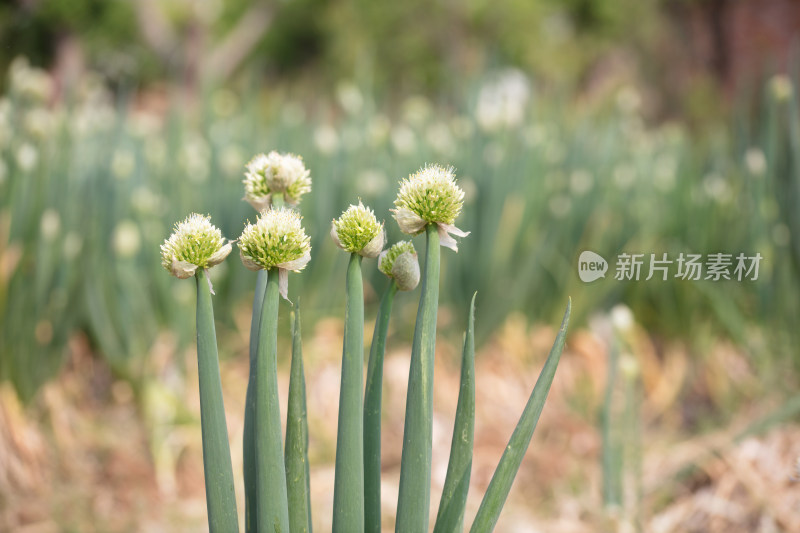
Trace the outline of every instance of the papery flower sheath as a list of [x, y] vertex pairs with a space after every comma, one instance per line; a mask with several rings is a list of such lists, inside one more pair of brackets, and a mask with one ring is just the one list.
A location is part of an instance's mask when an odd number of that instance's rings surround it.
[[378, 262], [378, 267], [380, 271], [389, 277], [395, 280], [399, 290], [406, 291], [414, 290], [420, 281], [420, 270], [418, 258], [416, 251], [413, 245], [410, 241], [400, 241], [388, 249], [381, 252]]

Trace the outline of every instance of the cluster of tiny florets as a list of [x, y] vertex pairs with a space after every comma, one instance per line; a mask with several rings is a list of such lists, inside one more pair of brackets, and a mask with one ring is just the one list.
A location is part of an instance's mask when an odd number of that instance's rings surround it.
[[337, 219], [332, 222], [339, 241], [340, 246], [345, 250], [352, 253], [359, 253], [382, 232], [382, 224], [379, 223], [373, 211], [359, 202], [359, 205], [352, 205]]
[[293, 154], [283, 154], [273, 151], [268, 154], [258, 154], [246, 166], [245, 178], [243, 182], [245, 187], [245, 198], [252, 203], [261, 201], [271, 194], [284, 194], [286, 201], [292, 204], [297, 204], [302, 196], [311, 190], [310, 172], [305, 166], [301, 158]]
[[391, 278], [393, 276], [392, 271], [396, 259], [404, 253], [410, 253], [416, 255], [416, 251], [414, 245], [409, 241], [400, 241], [389, 248], [385, 253], [381, 255], [378, 266], [380, 271]]
[[248, 224], [239, 239], [238, 244], [242, 257], [256, 264], [262, 268], [267, 269], [296, 260], [311, 252], [310, 239], [306, 234], [301, 224], [301, 216], [289, 208], [280, 207], [263, 211], [254, 224]]
[[463, 207], [464, 191], [456, 184], [454, 168], [437, 165], [430, 165], [421, 169], [401, 182], [400, 189], [395, 204], [395, 215], [397, 219], [397, 211], [404, 209], [410, 211], [428, 223], [442, 223], [452, 225]]
[[206, 268], [217, 263], [212, 260], [214, 255], [219, 253], [225, 244], [220, 230], [210, 223], [210, 217], [193, 213], [184, 220], [176, 224], [173, 234], [161, 245], [162, 261], [162, 266], [169, 271], [173, 271], [173, 262], [178, 261], [186, 262], [201, 268]]

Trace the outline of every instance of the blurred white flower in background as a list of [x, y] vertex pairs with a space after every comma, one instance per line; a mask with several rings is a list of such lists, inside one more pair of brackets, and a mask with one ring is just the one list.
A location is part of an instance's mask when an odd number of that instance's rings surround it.
[[162, 212], [166, 202], [164, 200], [161, 196], [153, 192], [148, 188], [144, 186], [140, 186], [134, 190], [131, 196], [131, 206], [141, 214], [157, 214]]
[[391, 143], [395, 150], [400, 154], [407, 155], [414, 151], [416, 147], [416, 137], [412, 129], [403, 123], [392, 128], [391, 133]]
[[322, 154], [329, 155], [335, 152], [339, 147], [339, 137], [335, 129], [331, 126], [327, 124], [322, 124], [315, 129], [313, 136], [313, 140], [316, 147]]
[[375, 114], [372, 118], [368, 126], [368, 138], [370, 145], [376, 147], [383, 144], [388, 140], [391, 129], [391, 122], [384, 114]]
[[620, 122], [620, 127], [623, 135], [629, 140], [637, 145], [641, 145], [646, 142], [650, 141], [650, 132], [646, 130], [644, 122], [639, 115], [625, 115]]
[[194, 182], [202, 182], [206, 181], [210, 173], [210, 149], [208, 144], [204, 138], [198, 134], [194, 133], [187, 136], [181, 145], [178, 157], [179, 162], [188, 179]]
[[87, 76], [80, 84], [76, 92], [76, 107], [72, 119], [69, 124], [72, 132], [77, 136], [85, 136], [95, 133], [109, 131], [117, 121], [117, 115], [113, 105], [113, 97], [100, 78], [93, 76]]
[[115, 123], [116, 117], [113, 108], [105, 104], [100, 103], [96, 105], [92, 104], [87, 104], [79, 107], [76, 111], [71, 123], [73, 133], [78, 137], [84, 137], [94, 133], [107, 131], [111, 129]]
[[635, 321], [633, 313], [629, 307], [623, 304], [617, 304], [611, 309], [610, 314], [611, 323], [616, 330], [623, 333], [630, 331], [634, 327]]
[[128, 130], [134, 138], [145, 139], [159, 133], [161, 128], [161, 120], [158, 115], [150, 112], [142, 111], [138, 111], [131, 114], [127, 123]]
[[419, 127], [426, 123], [433, 114], [433, 108], [430, 102], [426, 97], [420, 95], [416, 95], [410, 97], [403, 102], [402, 110], [403, 120], [413, 126]]
[[148, 165], [153, 169], [158, 169], [163, 167], [166, 162], [167, 154], [167, 150], [165, 142], [162, 138], [156, 137], [150, 137], [145, 140], [144, 149], [144, 155]]
[[451, 119], [451, 123], [450, 125], [453, 135], [460, 140], [465, 140], [472, 136], [475, 130], [474, 124], [471, 118], [465, 115], [456, 115]]
[[359, 189], [367, 196], [377, 196], [389, 187], [389, 179], [385, 173], [378, 169], [366, 169], [359, 174], [357, 180]]
[[662, 154], [655, 160], [653, 168], [653, 183], [655, 188], [663, 192], [670, 192], [674, 187], [676, 180], [677, 162], [673, 156], [666, 154]]
[[546, 126], [537, 122], [537, 124], [533, 124], [525, 128], [522, 134], [523, 135], [523, 139], [527, 146], [532, 147], [536, 147], [542, 145], [546, 140], [548, 135]]
[[618, 91], [616, 97], [616, 104], [619, 111], [627, 115], [633, 115], [639, 112], [641, 108], [642, 100], [639, 92], [634, 86], [625, 86]]
[[765, 175], [767, 168], [767, 161], [764, 153], [759, 147], [749, 147], [745, 154], [745, 164], [750, 174], [755, 177], [762, 177]]
[[364, 103], [364, 99], [360, 90], [353, 81], [341, 81], [336, 88], [336, 93], [337, 101], [344, 111], [351, 115], [356, 115], [362, 110]]
[[715, 173], [708, 173], [703, 180], [703, 190], [706, 196], [711, 200], [717, 203], [726, 203], [732, 198], [732, 191], [727, 181], [722, 175]]
[[426, 131], [426, 140], [436, 153], [443, 156], [452, 156], [456, 150], [456, 144], [449, 128], [447, 124], [441, 121], [436, 121], [429, 126]]
[[579, 196], [584, 195], [592, 189], [594, 185], [594, 178], [591, 173], [583, 169], [577, 169], [570, 174], [570, 190], [572, 194]]
[[29, 110], [24, 114], [23, 125], [25, 132], [31, 137], [40, 141], [46, 139], [54, 129], [56, 124], [55, 117], [51, 111], [45, 108], [38, 107]]
[[501, 71], [492, 76], [481, 88], [479, 92], [476, 113], [477, 119], [480, 126], [484, 131], [493, 132], [505, 128], [511, 128], [519, 125], [523, 122], [531, 91], [529, 80], [522, 71], [509, 68]]
[[553, 216], [558, 219], [563, 219], [570, 213], [572, 206], [572, 201], [567, 195], [553, 195], [548, 202], [548, 208]]
[[46, 71], [30, 66], [27, 58], [23, 57], [18, 57], [14, 59], [9, 67], [9, 89], [11, 93], [30, 101], [42, 103], [48, 100], [52, 96], [54, 84], [52, 80]]
[[788, 246], [791, 241], [791, 232], [787, 225], [783, 223], [776, 223], [772, 229], [772, 238], [775, 244], [779, 246]]
[[16, 152], [16, 162], [20, 169], [26, 172], [31, 172], [36, 166], [38, 162], [39, 156], [38, 150], [32, 145], [26, 142], [19, 146]]
[[119, 180], [124, 180], [130, 177], [133, 173], [136, 167], [136, 161], [134, 153], [129, 148], [118, 147], [113, 154], [111, 164], [111, 169], [113, 176]]
[[68, 232], [64, 238], [63, 249], [64, 258], [67, 260], [72, 260], [76, 258], [82, 249], [82, 238], [76, 233], [72, 232]]
[[769, 88], [776, 101], [783, 102], [788, 101], [794, 92], [792, 80], [788, 76], [781, 74], [772, 77], [769, 82]]
[[118, 256], [127, 258], [135, 256], [139, 251], [141, 244], [141, 239], [138, 227], [132, 220], [123, 220], [117, 224], [114, 230], [112, 238], [113, 249]]
[[614, 168], [613, 173], [613, 177], [614, 183], [619, 190], [628, 190], [635, 182], [637, 178], [637, 172], [634, 166], [630, 164], [623, 163]]
[[40, 221], [40, 232], [44, 240], [51, 241], [56, 238], [60, 230], [60, 217], [57, 211], [53, 209], [46, 209], [42, 214]]
[[222, 149], [219, 157], [220, 159], [220, 166], [226, 178], [234, 178], [238, 179], [241, 167], [244, 166], [247, 157], [243, 148], [236, 144], [227, 144]]

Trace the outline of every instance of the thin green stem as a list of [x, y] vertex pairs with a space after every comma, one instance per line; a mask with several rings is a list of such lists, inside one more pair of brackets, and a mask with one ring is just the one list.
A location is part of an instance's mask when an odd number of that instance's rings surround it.
[[310, 533], [312, 529], [311, 522], [308, 451], [308, 434], [306, 400], [306, 392], [302, 354], [301, 332], [298, 302], [293, 313], [292, 354], [288, 400], [285, 454], [285, 463], [289, 512], [290, 533]]
[[602, 491], [604, 508], [609, 509], [617, 507], [621, 504], [621, 467], [622, 469], [620, 450], [612, 424], [613, 419], [614, 395], [618, 368], [619, 348], [616, 340], [613, 340], [609, 352], [605, 398], [601, 413], [602, 459]]
[[363, 287], [361, 267], [361, 256], [355, 253], [351, 255], [347, 271], [346, 290], [345, 323], [336, 452], [334, 494], [333, 531], [343, 533], [358, 533], [364, 531], [364, 476], [363, 453], [363, 401], [362, 397], [363, 375], [363, 334], [364, 312]]
[[274, 193], [272, 196], [272, 207], [276, 208], [278, 207], [282, 207], [285, 205], [285, 201], [284, 194], [282, 193]]
[[365, 530], [369, 533], [381, 533], [381, 487], [381, 425], [383, 368], [386, 340], [393, 301], [398, 289], [395, 281], [391, 279], [381, 299], [371, 344], [366, 381], [363, 418], [364, 436], [364, 488]]
[[440, 255], [439, 235], [435, 224], [430, 224], [426, 227], [427, 249], [422, 280], [421, 297], [416, 322], [411, 357], [407, 396], [396, 528], [397, 532], [420, 532], [428, 530], [431, 470], [434, 360], [439, 287]]
[[557, 368], [564, 346], [571, 308], [571, 299], [568, 304], [558, 333], [552, 348], [516, 427], [509, 441], [486, 491], [471, 528], [471, 533], [484, 533], [493, 531], [538, 422]]
[[219, 367], [213, 310], [210, 288], [205, 270], [199, 268], [196, 275], [197, 295], [197, 347], [204, 471], [209, 528], [210, 533], [221, 533], [238, 532], [238, 522], [232, 466]]
[[463, 530], [464, 516], [472, 465], [475, 415], [474, 336], [474, 317], [476, 292], [472, 299], [469, 312], [468, 323], [464, 341], [461, 372], [461, 380], [448, 467], [439, 508], [434, 528], [434, 533], [449, 533]]
[[245, 407], [243, 437], [243, 468], [245, 492], [245, 533], [257, 533], [258, 529], [256, 515], [257, 503], [257, 490], [255, 433], [257, 355], [259, 340], [259, 327], [268, 275], [266, 270], [260, 270], [258, 274], [252, 310], [249, 349], [249, 355], [250, 365]]
[[288, 507], [284, 459], [283, 454], [277, 378], [277, 333], [279, 298], [279, 276], [277, 267], [268, 270], [268, 277], [260, 320], [257, 357], [256, 398], [256, 422], [255, 426], [257, 487], [257, 520], [259, 532], [288, 532]]

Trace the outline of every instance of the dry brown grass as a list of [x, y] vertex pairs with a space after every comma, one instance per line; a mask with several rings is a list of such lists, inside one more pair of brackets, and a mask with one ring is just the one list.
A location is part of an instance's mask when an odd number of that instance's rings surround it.
[[[570, 337], [544, 413], [496, 531], [568, 533], [636, 530], [637, 522], [645, 532], [800, 532], [800, 484], [792, 480], [800, 450], [800, 424], [777, 425], [763, 434], [735, 441], [741, 430], [776, 406], [769, 396], [745, 409], [743, 398], [758, 392], [754, 373], [741, 353], [725, 343], [715, 343], [700, 364], [679, 347], [657, 350], [642, 332], [635, 332], [630, 344], [641, 369], [641, 410], [642, 427], [641, 476], [626, 473], [625, 501], [620, 509], [604, 509], [601, 497], [601, 438], [595, 422], [605, 386], [607, 351], [604, 342], [588, 331], [575, 331]], [[192, 350], [177, 353], [167, 334], [154, 345], [145, 372], [151, 376], [137, 393], [125, 382], [117, 381], [78, 335], [71, 341], [69, 361], [58, 379], [46, 385], [32, 405], [24, 409], [7, 386], [0, 387], [0, 531], [38, 533], [63, 531], [98, 532], [190, 532], [206, 530], [197, 384]], [[526, 401], [554, 335], [551, 328], [530, 328], [522, 318], [511, 316], [498, 336], [481, 349], [476, 361], [477, 395], [475, 451], [466, 523], [470, 523], [497, 462]], [[305, 342], [310, 437], [311, 482], [315, 529], [330, 531], [342, 323], [327, 319], [318, 323]], [[383, 499], [386, 531], [391, 531], [397, 495], [409, 349], [397, 344], [386, 354], [383, 444]], [[458, 386], [460, 346], [442, 339], [436, 350], [432, 517], [444, 481]], [[237, 489], [241, 489], [241, 430], [247, 368], [245, 355], [224, 360], [222, 372]], [[729, 404], [739, 410], [711, 431], [689, 432], [699, 404], [711, 414]], [[284, 361], [280, 384], [282, 398], [287, 397], [288, 361]], [[641, 483], [641, 498], [630, 488]], [[182, 357], [187, 372], [178, 371]]]

